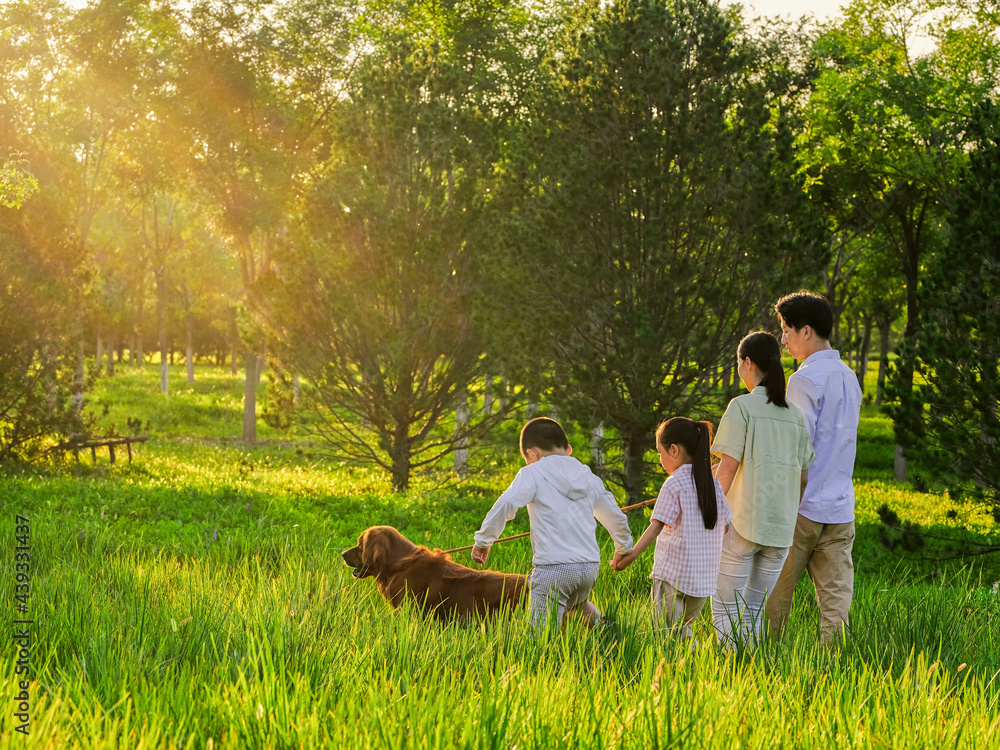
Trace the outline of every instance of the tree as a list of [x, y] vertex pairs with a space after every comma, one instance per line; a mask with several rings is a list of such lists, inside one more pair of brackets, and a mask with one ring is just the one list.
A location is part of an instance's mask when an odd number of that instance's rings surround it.
[[67, 282], [72, 283], [73, 269], [62, 264], [67, 258], [33, 232], [32, 225], [46, 214], [44, 201], [37, 201], [24, 212], [18, 211], [38, 188], [38, 181], [27, 169], [26, 160], [18, 159], [5, 163], [0, 190], [0, 271], [3, 287], [0, 293], [0, 463], [15, 458], [26, 458], [40, 451], [52, 437], [79, 435], [85, 426], [79, 411], [72, 408], [69, 390], [75, 379], [75, 358], [67, 333], [71, 330], [64, 325], [68, 312], [64, 306]]
[[[863, 232], [877, 231], [895, 252], [906, 291], [906, 340], [912, 341], [920, 325], [919, 289], [920, 269], [939, 239], [939, 229], [948, 212], [953, 211], [955, 178], [965, 161], [965, 120], [972, 106], [996, 86], [996, 41], [986, 27], [966, 23], [959, 14], [962, 5], [919, 0], [856, 0], [844, 10], [844, 19], [827, 30], [814, 47], [814, 59], [821, 70], [806, 110], [806, 125], [800, 143], [800, 158], [812, 194], [826, 194], [825, 203], [833, 206], [838, 226]], [[914, 42], [920, 33], [929, 33], [938, 45], [931, 53], [915, 54]], [[896, 372], [907, 389], [914, 374], [903, 360]], [[897, 477], [905, 476], [905, 462], [898, 451]], [[936, 9], [940, 20], [931, 20]]]
[[[186, 121], [192, 138], [198, 145], [191, 166], [216, 205], [218, 224], [238, 260], [242, 280], [244, 313], [250, 315], [250, 296], [260, 278], [268, 273], [275, 249], [289, 228], [287, 222], [297, 197], [299, 181], [312, 170], [318, 152], [324, 148], [322, 127], [340, 93], [339, 79], [343, 75], [349, 16], [343, 3], [303, 0], [283, 3], [272, 0], [202, 0], [194, 4], [189, 16], [191, 34], [184, 56], [184, 72], [180, 85], [187, 103]], [[248, 444], [256, 441], [256, 402], [263, 353], [260, 341], [246, 341], [243, 438]], [[248, 324], [245, 333], [256, 329]]]
[[807, 83], [771, 45], [741, 36], [714, 4], [701, 0], [622, 0], [612, 3], [590, 2], [565, 42], [551, 52], [549, 78], [535, 91], [523, 140], [513, 143], [505, 167], [517, 192], [503, 252], [509, 254], [504, 301], [513, 300], [512, 318], [529, 322], [534, 332], [522, 339], [551, 361], [551, 394], [560, 411], [584, 423], [615, 428], [624, 450], [623, 484], [630, 502], [644, 497], [644, 459], [658, 421], [676, 414], [699, 415], [716, 409], [711, 382], [721, 363], [734, 357], [738, 339], [766, 315], [778, 294], [820, 267], [823, 257], [808, 227], [808, 210], [799, 184], [793, 179], [792, 120], [796, 91]]
[[[307, 197], [303, 225], [308, 233], [291, 235], [258, 299], [269, 332], [268, 347], [288, 371], [299, 373], [310, 386], [303, 392], [317, 419], [309, 423], [338, 455], [381, 466], [390, 472], [393, 490], [407, 490], [414, 469], [433, 464], [470, 433], [502, 418], [500, 409], [454, 430], [443, 419], [452, 414], [461, 395], [488, 371], [484, 336], [474, 317], [477, 288], [474, 259], [488, 227], [482, 225], [482, 189], [497, 147], [492, 134], [504, 92], [496, 84], [503, 61], [496, 45], [496, 28], [506, 21], [505, 7], [478, 2], [463, 8], [416, 3], [400, 28], [383, 32], [348, 85], [348, 98], [336, 108], [330, 129], [330, 156]], [[419, 15], [423, 37], [405, 30]]]
[[47, 235], [57, 228], [51, 222], [61, 218], [43, 199], [29, 199], [21, 211], [0, 207], [0, 278], [3, 282], [0, 292], [0, 461], [29, 458], [39, 453], [53, 438], [79, 436], [86, 428], [86, 422], [70, 394], [76, 382], [76, 351], [70, 289], [77, 278], [72, 256], [64, 253], [59, 245], [51, 243]]
[[[0, 24], [5, 29], [0, 42], [0, 147], [5, 153], [18, 154], [32, 166], [31, 179], [15, 166], [15, 194], [34, 183], [38, 187], [19, 212], [7, 213], [3, 223], [6, 247], [4, 300], [11, 341], [2, 344], [9, 367], [4, 368], [4, 418], [15, 433], [36, 438], [48, 429], [61, 429], [62, 389], [68, 369], [74, 370], [72, 412], [66, 430], [82, 424], [82, 402], [85, 379], [82, 343], [82, 293], [87, 245], [85, 238], [91, 222], [95, 194], [90, 121], [73, 105], [76, 98], [84, 99], [79, 70], [57, 42], [71, 34], [73, 18], [59, 2], [44, 0], [38, 3], [12, 3], [0, 8]], [[3, 438], [8, 447], [21, 441], [9, 433]], [[60, 283], [50, 283], [45, 274], [59, 274]], [[35, 315], [56, 315], [56, 320], [39, 319]], [[28, 430], [23, 420], [36, 426]]]
[[858, 238], [864, 249], [858, 260], [849, 309], [850, 313], [860, 320], [865, 329], [856, 369], [861, 387], [864, 392], [864, 376], [867, 370], [872, 331], [876, 329], [879, 334], [879, 368], [874, 404], [879, 407], [882, 403], [887, 374], [891, 327], [900, 315], [905, 297], [905, 289], [900, 283], [899, 268], [896, 255], [879, 231], [873, 231], [866, 237]]
[[919, 297], [926, 314], [914, 336], [901, 345], [899, 355], [913, 367], [914, 385], [911, 390], [902, 387], [898, 379], [892, 381], [890, 409], [899, 437], [909, 456], [916, 459], [919, 467], [956, 490], [966, 490], [993, 508], [1000, 509], [1000, 218], [1000, 108], [991, 100], [981, 106], [970, 124], [970, 167], [958, 184], [956, 206], [947, 243], [925, 271]]

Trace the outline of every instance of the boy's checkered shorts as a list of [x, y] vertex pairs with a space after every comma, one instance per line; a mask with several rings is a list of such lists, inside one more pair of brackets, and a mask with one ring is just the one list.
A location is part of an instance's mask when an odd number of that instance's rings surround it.
[[561, 622], [564, 614], [585, 603], [593, 589], [600, 571], [600, 562], [591, 563], [572, 563], [536, 566], [532, 569], [527, 578], [530, 594], [530, 615], [532, 627], [540, 627], [545, 625], [552, 604], [557, 603], [557, 622]]

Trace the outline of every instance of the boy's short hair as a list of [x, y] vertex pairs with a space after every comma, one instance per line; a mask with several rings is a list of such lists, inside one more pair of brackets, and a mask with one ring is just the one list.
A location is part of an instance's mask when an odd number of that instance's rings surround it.
[[775, 307], [776, 311], [788, 326], [798, 330], [807, 324], [823, 339], [829, 340], [833, 330], [833, 313], [830, 304], [826, 298], [820, 295], [803, 290], [799, 292], [787, 295], [779, 299]]
[[520, 451], [523, 457], [527, 448], [537, 448], [547, 452], [560, 448], [565, 449], [569, 447], [568, 438], [565, 431], [559, 423], [549, 417], [539, 417], [528, 421], [522, 429], [520, 436]]

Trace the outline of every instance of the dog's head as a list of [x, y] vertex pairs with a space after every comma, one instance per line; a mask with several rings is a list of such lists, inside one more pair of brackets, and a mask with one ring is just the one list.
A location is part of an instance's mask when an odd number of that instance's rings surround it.
[[363, 578], [391, 570], [396, 562], [412, 552], [416, 546], [391, 526], [375, 526], [366, 530], [360, 535], [357, 545], [343, 552], [342, 556], [346, 564], [354, 569], [352, 575], [356, 578]]

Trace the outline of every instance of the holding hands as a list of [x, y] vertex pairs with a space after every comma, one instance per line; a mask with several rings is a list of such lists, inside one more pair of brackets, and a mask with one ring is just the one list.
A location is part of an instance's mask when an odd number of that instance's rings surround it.
[[664, 527], [663, 523], [652, 518], [649, 525], [646, 530], [629, 553], [624, 554], [616, 552], [609, 564], [612, 569], [619, 572], [624, 570], [632, 564], [655, 540]]
[[639, 555], [633, 547], [633, 550], [627, 554], [615, 553], [609, 565], [612, 569], [619, 572], [624, 570], [632, 564]]

